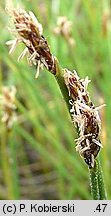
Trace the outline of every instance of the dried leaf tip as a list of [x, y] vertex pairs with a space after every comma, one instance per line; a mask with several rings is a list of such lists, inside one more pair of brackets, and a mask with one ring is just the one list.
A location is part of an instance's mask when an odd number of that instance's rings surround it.
[[[45, 66], [48, 70], [54, 74], [56, 73], [55, 58], [52, 54], [51, 55], [50, 49], [46, 40], [42, 34], [43, 34], [43, 30], [42, 26], [38, 21], [34, 14], [30, 11], [28, 14], [25, 10], [20, 9], [18, 10], [13, 9], [12, 12], [13, 21], [15, 26], [15, 30], [14, 30], [17, 34], [17, 36], [15, 40], [8, 41], [6, 44], [9, 45], [11, 45], [10, 53], [12, 53], [15, 49], [17, 44], [21, 42], [23, 42], [24, 43], [26, 47], [22, 53], [20, 55], [18, 59], [18, 60], [22, 59], [28, 52], [28, 57], [29, 63], [33, 63], [33, 64], [38, 66], [37, 69], [37, 75], [39, 70], [39, 69], [41, 66], [41, 64]], [[38, 63], [39, 61], [39, 65]]]
[[72, 74], [72, 72], [66, 69], [65, 72], [64, 77], [65, 83], [68, 89], [70, 98], [71, 98], [70, 102], [71, 106], [72, 106], [71, 111], [73, 122], [78, 130], [79, 137], [75, 140], [76, 142], [76, 150], [79, 151], [80, 156], [84, 158], [85, 162], [88, 164], [89, 168], [93, 168], [95, 164], [95, 159], [99, 152], [102, 145], [100, 141], [99, 137], [101, 130], [101, 121], [97, 110], [103, 106], [96, 108], [90, 99], [89, 94], [87, 90], [88, 83], [90, 82], [87, 77], [84, 79], [80, 79], [75, 70]]

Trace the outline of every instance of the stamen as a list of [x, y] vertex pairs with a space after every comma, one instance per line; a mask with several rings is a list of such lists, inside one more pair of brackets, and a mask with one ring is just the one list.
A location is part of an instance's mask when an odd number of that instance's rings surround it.
[[15, 49], [18, 43], [18, 39], [15, 39], [15, 41], [14, 39], [11, 47], [9, 51], [9, 54], [12, 54], [10, 53], [14, 52]]
[[24, 58], [24, 57], [28, 52], [28, 48], [26, 47], [23, 51], [18, 58], [18, 62], [19, 61]]
[[37, 79], [39, 75], [40, 65], [41, 64], [40, 61], [40, 59], [38, 62], [37, 69], [35, 77], [35, 79]]
[[103, 146], [98, 140], [94, 139], [91, 140], [94, 142], [94, 143], [102, 148], [103, 148]]

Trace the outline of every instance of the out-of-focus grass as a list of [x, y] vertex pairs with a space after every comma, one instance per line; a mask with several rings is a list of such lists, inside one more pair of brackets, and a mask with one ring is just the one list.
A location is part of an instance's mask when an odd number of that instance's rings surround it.
[[[4, 86], [16, 85], [17, 91], [16, 100], [18, 120], [14, 125], [10, 133], [7, 133], [1, 121], [0, 138], [0, 199], [91, 199], [88, 175], [88, 168], [75, 150], [75, 145], [74, 140], [76, 137], [76, 133], [71, 123], [70, 118], [58, 87], [52, 75], [45, 70], [41, 71], [39, 78], [35, 81], [36, 68], [30, 67], [25, 58], [21, 62], [17, 62], [17, 58], [22, 50], [24, 46], [19, 46], [12, 55], [8, 55], [8, 48], [4, 43], [12, 37], [7, 29], [9, 18], [5, 11], [5, 3], [0, 3], [0, 27], [1, 31], [0, 36], [0, 90]], [[111, 125], [111, 74], [110, 70], [111, 62], [111, 27], [110, 12], [111, 8], [108, 0], [99, 1], [97, 0], [92, 1], [82, 0], [66, 0], [62, 1], [58, 0], [32, 0], [34, 1], [25, 0], [23, 1], [13, 1], [14, 5], [18, 5], [26, 9], [27, 11], [32, 10], [44, 27], [44, 34], [48, 39], [52, 51], [58, 58], [62, 66], [71, 69], [76, 69], [81, 77], [89, 76], [91, 82], [89, 90], [94, 102], [98, 106], [102, 103], [106, 103], [107, 107], [100, 111], [102, 122], [102, 132], [101, 137], [104, 147], [101, 151], [100, 156], [103, 168], [104, 176], [109, 200], [111, 197], [111, 189], [110, 185], [111, 173], [111, 147], [110, 143], [111, 135], [110, 131]], [[58, 16], [66, 16], [73, 22], [72, 30], [72, 34], [76, 42], [76, 46], [72, 47], [60, 36], [55, 36], [53, 32]]]

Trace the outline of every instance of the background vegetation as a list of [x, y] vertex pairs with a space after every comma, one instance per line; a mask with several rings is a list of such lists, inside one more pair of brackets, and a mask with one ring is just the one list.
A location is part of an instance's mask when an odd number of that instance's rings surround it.
[[[71, 121], [66, 107], [54, 77], [44, 69], [40, 74], [39, 78], [35, 79], [36, 68], [28, 66], [26, 57], [20, 62], [16, 61], [24, 46], [20, 45], [12, 55], [8, 54], [9, 49], [4, 43], [14, 37], [8, 31], [7, 26], [10, 26], [10, 21], [5, 9], [6, 4], [8, 4], [12, 1], [2, 1], [0, 4], [0, 27], [1, 31], [0, 36], [0, 93], [3, 86], [16, 86], [17, 90], [16, 98], [17, 114], [17, 120], [10, 132], [7, 132], [4, 124], [0, 121], [0, 199], [91, 199], [87, 166], [75, 150], [75, 144], [74, 140], [77, 136]], [[76, 69], [82, 79], [88, 76], [91, 81], [89, 89], [92, 99], [96, 106], [106, 103], [107, 106], [101, 110], [102, 128], [101, 139], [104, 147], [101, 151], [100, 156], [109, 200], [111, 197], [111, 186], [110, 182], [111, 176], [111, 146], [110, 142], [111, 138], [111, 63], [111, 4], [109, 0], [63, 0], [29, 0], [19, 1], [13, 0], [14, 7], [18, 5], [28, 11], [32, 10], [44, 28], [44, 35], [47, 39], [53, 53], [59, 60], [62, 66], [71, 70]], [[75, 41], [75, 46], [71, 46], [63, 36], [58, 36], [54, 34], [54, 29], [57, 24], [57, 20], [59, 16], [66, 16], [72, 23], [72, 35]], [[0, 104], [0, 111], [2, 117], [1, 106]]]

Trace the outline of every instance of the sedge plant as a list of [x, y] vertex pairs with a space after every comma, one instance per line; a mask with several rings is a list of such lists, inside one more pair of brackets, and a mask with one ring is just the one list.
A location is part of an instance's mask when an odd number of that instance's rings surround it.
[[89, 94], [87, 90], [88, 84], [90, 81], [87, 76], [85, 79], [80, 79], [80, 78], [76, 71], [71, 72], [70, 70], [61, 68], [59, 61], [57, 59], [51, 52], [47, 41], [43, 35], [43, 30], [42, 26], [38, 21], [35, 16], [32, 12], [27, 13], [27, 12], [21, 9], [17, 10], [13, 8], [10, 12], [15, 26], [14, 32], [16, 33], [16, 38], [6, 43], [7, 45], [11, 46], [9, 53], [13, 52], [17, 44], [21, 42], [25, 44], [25, 49], [20, 55], [18, 60], [22, 59], [27, 53], [29, 63], [36, 65], [37, 69], [36, 78], [37, 78], [39, 74], [39, 70], [44, 67], [54, 76], [60, 88], [62, 94], [67, 106], [72, 121], [76, 129], [79, 137], [75, 140], [76, 144], [76, 151], [78, 151], [81, 157], [85, 161], [87, 165], [89, 170], [91, 191], [93, 199], [106, 199], [106, 193], [104, 183], [103, 176], [99, 159], [98, 154], [102, 146], [100, 139], [101, 125], [101, 121], [99, 116], [98, 111], [102, 106], [96, 108], [90, 98]]

